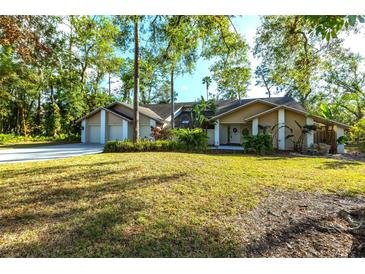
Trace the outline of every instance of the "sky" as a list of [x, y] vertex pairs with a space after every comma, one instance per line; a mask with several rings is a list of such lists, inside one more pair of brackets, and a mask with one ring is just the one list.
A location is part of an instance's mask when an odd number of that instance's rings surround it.
[[[193, 73], [177, 77], [175, 81], [175, 87], [178, 94], [177, 102], [185, 102], [194, 101], [202, 95], [206, 98], [206, 92], [205, 85], [202, 84], [202, 78], [206, 76], [210, 76], [209, 68], [210, 64], [208, 61], [199, 59], [196, 65], [196, 69]], [[234, 18], [234, 24], [238, 32], [241, 33], [246, 40], [251, 49], [253, 48], [256, 31], [257, 27], [259, 27], [261, 23], [260, 16], [245, 16]], [[348, 48], [355, 53], [359, 53], [363, 56], [365, 56], [365, 31], [362, 30], [356, 34], [352, 33], [348, 35], [343, 34], [341, 38], [344, 38], [344, 44], [345, 48]], [[267, 97], [265, 88], [261, 87], [255, 85], [254, 71], [259, 62], [254, 58], [251, 50], [249, 52], [249, 56], [252, 72], [252, 76], [247, 94], [247, 98], [262, 97]], [[214, 81], [209, 88], [209, 92], [214, 93], [216, 92], [216, 86]], [[283, 94], [277, 94], [275, 96], [279, 96]]]

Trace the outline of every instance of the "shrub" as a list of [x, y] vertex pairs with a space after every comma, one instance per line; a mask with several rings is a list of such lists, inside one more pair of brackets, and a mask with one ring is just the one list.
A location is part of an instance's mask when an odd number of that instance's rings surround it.
[[190, 150], [204, 150], [207, 148], [208, 136], [206, 132], [202, 129], [201, 128], [189, 129], [182, 128], [178, 129], [173, 129], [172, 132], [175, 139], [179, 142], [183, 144]]
[[156, 140], [170, 140], [172, 137], [172, 133], [170, 129], [163, 128], [159, 127], [153, 127], [151, 131], [151, 136]]
[[136, 152], [159, 151], [186, 151], [189, 149], [182, 144], [176, 141], [170, 140], [159, 140], [155, 141], [145, 140], [141, 140], [134, 144], [134, 143], [128, 140], [123, 141], [108, 141], [104, 147], [104, 152]]
[[361, 119], [351, 127], [350, 132], [350, 141], [355, 144], [361, 144], [365, 145], [365, 119]]
[[245, 136], [243, 138], [243, 144], [244, 152], [247, 153], [251, 152], [256, 153], [262, 154], [269, 153], [273, 151], [273, 147], [272, 136], [269, 134], [257, 134], [259, 135], [251, 136], [253, 135]]

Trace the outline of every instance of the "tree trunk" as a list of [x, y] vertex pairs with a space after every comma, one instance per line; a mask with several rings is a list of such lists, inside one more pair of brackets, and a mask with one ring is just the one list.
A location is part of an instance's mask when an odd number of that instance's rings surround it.
[[206, 98], [207, 102], [209, 99], [209, 91], [208, 93], [209, 89], [209, 85], [207, 83], [206, 88], [206, 96], [207, 100]]
[[137, 15], [134, 20], [134, 38], [135, 42], [134, 55], [134, 122], [134, 127], [133, 142], [135, 143], [138, 141], [139, 137], [139, 107], [138, 103], [139, 89], [139, 23], [138, 21], [139, 19]]
[[109, 81], [108, 86], [108, 92], [110, 97], [111, 93], [111, 76], [109, 71], [109, 77], [108, 81], [109, 79], [108, 83]]
[[172, 67], [171, 71], [171, 75], [170, 73], [171, 79], [170, 78], [171, 88], [171, 128], [173, 129], [175, 127], [175, 123], [174, 118], [175, 120], [174, 111], [175, 113], [174, 106], [174, 70]]

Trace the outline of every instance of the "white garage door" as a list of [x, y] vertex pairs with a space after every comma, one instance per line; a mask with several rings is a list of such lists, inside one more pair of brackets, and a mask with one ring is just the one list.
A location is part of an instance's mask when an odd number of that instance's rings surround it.
[[88, 128], [89, 128], [88, 133], [88, 143], [100, 143], [100, 126], [98, 125], [89, 125]]
[[120, 125], [112, 125], [110, 126], [109, 127], [109, 136], [108, 140], [122, 140], [123, 138], [122, 130], [122, 126]]

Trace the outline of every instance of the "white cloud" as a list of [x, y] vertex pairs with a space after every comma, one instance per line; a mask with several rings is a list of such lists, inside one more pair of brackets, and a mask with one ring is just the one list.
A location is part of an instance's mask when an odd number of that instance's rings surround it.
[[182, 85], [180, 89], [183, 91], [188, 91], [189, 89], [190, 88], [186, 85]]

